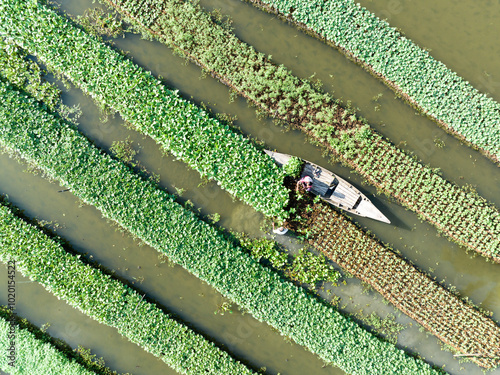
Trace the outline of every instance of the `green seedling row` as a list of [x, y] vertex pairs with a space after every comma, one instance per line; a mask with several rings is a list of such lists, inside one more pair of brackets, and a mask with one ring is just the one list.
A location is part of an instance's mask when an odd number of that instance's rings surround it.
[[500, 160], [500, 104], [477, 90], [469, 83], [417, 45], [388, 24], [352, 0], [329, 1], [317, 0], [249, 0], [249, 1], [274, 13], [281, 15], [300, 27], [315, 34], [320, 38], [334, 45], [379, 77], [391, 87], [401, 94], [411, 103], [435, 120], [451, 133], [456, 135], [484, 153], [498, 164]]
[[[391, 344], [380, 340], [334, 309], [264, 267], [228, 240], [214, 227], [201, 220], [193, 213], [174, 201], [172, 197], [151, 182], [141, 179], [123, 164], [101, 152], [76, 130], [44, 110], [34, 101], [2, 82], [0, 86], [0, 145], [40, 169], [49, 177], [63, 184], [85, 203], [93, 205], [107, 218], [116, 222], [132, 234], [168, 257], [248, 311], [256, 318], [269, 324], [285, 336], [304, 346], [327, 362], [334, 364], [351, 374], [394, 374], [409, 373], [417, 375], [442, 373], [421, 360], [413, 358]], [[148, 311], [153, 308], [141, 303], [138, 295], [134, 295], [132, 302], [106, 308], [113, 301], [132, 297], [132, 293], [119, 292], [110, 296], [106, 292], [93, 307], [96, 319], [113, 322], [127, 317], [135, 305]], [[55, 282], [70, 271], [54, 272], [50, 268], [69, 258], [53, 257], [45, 268], [37, 263], [31, 271], [37, 278], [44, 276], [48, 282]], [[12, 242], [11, 249], [16, 255], [8, 254], [19, 262], [22, 256], [30, 256], [36, 247], [30, 240], [25, 251], [19, 251], [23, 242], [16, 236], [4, 235], [0, 237]], [[130, 319], [141, 327], [140, 334], [157, 334], [157, 320], [150, 318], [138, 319], [135, 313]], [[86, 304], [87, 299], [78, 297], [82, 290], [80, 283], [91, 282], [95, 286], [104, 286], [104, 281], [94, 282], [96, 271], [70, 289], [81, 304]], [[164, 341], [152, 338], [146, 347], [153, 349], [153, 345], [159, 345]], [[136, 341], [142, 336], [127, 330], [126, 336]], [[200, 361], [211, 361], [213, 357], [206, 357], [189, 352]], [[42, 254], [33, 255], [33, 262], [43, 258]], [[38, 239], [31, 232], [27, 238]], [[78, 273], [67, 281], [76, 280]], [[183, 357], [185, 351], [175, 352]], [[128, 328], [120, 324], [120, 329]]]
[[464, 354], [475, 353], [482, 355], [469, 358], [482, 367], [493, 368], [500, 365], [500, 359], [497, 355], [497, 351], [500, 346], [500, 328], [494, 321], [463, 301], [373, 238], [368, 237], [353, 223], [334, 212], [324, 204], [317, 204], [315, 208], [314, 219], [307, 228], [314, 233], [308, 242], [326, 256], [341, 266], [345, 271], [369, 284], [404, 313], [414, 319], [434, 335], [460, 353]]
[[[317, 143], [325, 147], [346, 164], [355, 170], [382, 192], [392, 197], [430, 223], [455, 242], [500, 263], [500, 214], [498, 210], [474, 192], [465, 190], [445, 180], [435, 171], [425, 166], [387, 141], [357, 118], [356, 114], [343, 108], [330, 96], [314, 88], [309, 81], [299, 79], [283, 66], [276, 66], [265, 56], [239, 40], [230, 32], [213, 21], [207, 13], [190, 2], [149, 0], [147, 7], [139, 0], [104, 0], [114, 7], [128, 20], [147, 34], [158, 39], [187, 57], [271, 116], [278, 118], [295, 125], [310, 136]], [[155, 8], [155, 19], [150, 18], [151, 8]]]
[[4, 1], [0, 6], [2, 35], [11, 37], [23, 48], [35, 55], [51, 69], [62, 74], [88, 94], [102, 106], [116, 111], [138, 131], [151, 137], [164, 149], [185, 162], [206, 178], [216, 180], [221, 187], [267, 216], [285, 217], [284, 207], [287, 203], [288, 193], [283, 184], [283, 173], [266, 154], [257, 149], [250, 141], [210, 116], [203, 110], [180, 97], [177, 92], [169, 90], [149, 72], [145, 71], [120, 54], [74, 25], [68, 20], [35, 1], [12, 1]]

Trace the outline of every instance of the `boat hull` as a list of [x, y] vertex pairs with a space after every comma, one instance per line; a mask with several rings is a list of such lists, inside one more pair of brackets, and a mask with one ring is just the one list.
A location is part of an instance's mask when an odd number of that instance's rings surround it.
[[[369, 218], [387, 223], [390, 223], [386, 216], [382, 214], [368, 198], [355, 187], [347, 181], [330, 171], [322, 167], [308, 161], [304, 160], [304, 166], [301, 177], [310, 176], [313, 180], [311, 193], [320, 196], [322, 200], [340, 209], [360, 216]], [[268, 155], [273, 158], [278, 165], [283, 166], [292, 157], [291, 155], [265, 150]]]

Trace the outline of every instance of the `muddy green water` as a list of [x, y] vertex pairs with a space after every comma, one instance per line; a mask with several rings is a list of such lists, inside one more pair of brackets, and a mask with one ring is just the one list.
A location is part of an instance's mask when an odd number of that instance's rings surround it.
[[[77, 251], [85, 253], [126, 279], [195, 328], [209, 336], [256, 369], [266, 366], [268, 374], [343, 374], [340, 370], [323, 366], [321, 361], [297, 345], [289, 344], [267, 326], [233, 308], [234, 313], [222, 315], [213, 314], [224, 300], [220, 295], [179, 267], [171, 267], [159, 261], [156, 251], [136, 243], [109, 225], [93, 207], [80, 207], [76, 198], [69, 193], [56, 193], [61, 187], [22, 171], [26, 168], [3, 154], [0, 158], [0, 192], [8, 195], [13, 203], [23, 208], [28, 216], [59, 224], [57, 232], [68, 240]], [[498, 169], [491, 162], [446, 134], [434, 124], [394, 97], [391, 91], [333, 49], [243, 2], [235, 0], [204, 0], [201, 4], [208, 9], [219, 8], [234, 19], [235, 31], [239, 37], [292, 69], [296, 75], [307, 77], [315, 73], [324, 83], [324, 89], [352, 102], [369, 122], [394, 142], [414, 152], [425, 162], [441, 168], [445, 177], [459, 184], [474, 184], [482, 195], [500, 207], [500, 187]], [[215, 110], [239, 117], [235, 124], [246, 134], [263, 141], [271, 148], [300, 156], [325, 166], [350, 179], [374, 200], [394, 224], [387, 225], [359, 217], [358, 222], [398, 249], [422, 269], [446, 284], [454, 285], [460, 293], [494, 314], [495, 322], [500, 320], [500, 300], [498, 267], [477, 256], [471, 260], [464, 250], [437, 236], [434, 228], [419, 221], [416, 216], [375, 193], [373, 188], [361, 185], [360, 178], [339, 165], [331, 165], [318, 148], [310, 145], [299, 131], [284, 132], [267, 120], [259, 120], [243, 99], [230, 104], [228, 89], [211, 78], [200, 79], [200, 69], [192, 64], [187, 64], [161, 44], [145, 41], [134, 35], [116, 39], [117, 46], [130, 52], [135, 62], [165, 79], [165, 84], [179, 89], [185, 97], [209, 104]], [[491, 78], [492, 96], [500, 87], [493, 84], [500, 79], [497, 66], [499, 50], [490, 29], [498, 26], [487, 27], [500, 4], [487, 1], [455, 7], [449, 2], [442, 6], [435, 3], [402, 1], [398, 8], [392, 1], [364, 2], [375, 13], [391, 10], [391, 21], [419, 44], [432, 49], [434, 55], [478, 87], [484, 70]], [[101, 147], [108, 148], [114, 140], [131, 139], [139, 151], [138, 159], [147, 169], [161, 176], [161, 186], [172, 192], [177, 188], [186, 190], [182, 198], [191, 200], [203, 215], [220, 212], [223, 227], [258, 235], [262, 216], [246, 205], [234, 201], [214, 183], [199, 187], [199, 175], [184, 164], [161, 154], [154, 142], [124, 128], [118, 116], [107, 123], [100, 123], [97, 108], [75, 88], [64, 95], [65, 104], [80, 103], [84, 114], [80, 121], [80, 129]], [[116, 371], [138, 374], [173, 374], [167, 366], [107, 328], [92, 321], [44, 291], [42, 287], [33, 283], [19, 283], [18, 313], [39, 326], [50, 322], [49, 333], [65, 340], [74, 347], [80, 344], [90, 347]], [[365, 292], [359, 282], [349, 279], [346, 284], [332, 290], [343, 298], [340, 305], [344, 311], [396, 315], [399, 322], [407, 327], [399, 336], [398, 345], [419, 353], [432, 363], [443, 366], [452, 374], [482, 374], [476, 365], [458, 363], [449, 352], [442, 351], [436, 339], [418, 331], [415, 323], [383, 303], [377, 293]], [[72, 14], [82, 14], [92, 1], [63, 1], [63, 8]], [[445, 148], [435, 147], [435, 139], [445, 141]], [[6, 267], [0, 267], [0, 278], [6, 280]], [[0, 302], [5, 304], [5, 292], [0, 287]], [[384, 95], [376, 102], [371, 99], [380, 93]]]

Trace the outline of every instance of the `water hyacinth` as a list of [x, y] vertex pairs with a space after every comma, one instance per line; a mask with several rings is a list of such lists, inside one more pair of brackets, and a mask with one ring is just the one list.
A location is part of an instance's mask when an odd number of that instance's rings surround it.
[[287, 217], [284, 211], [289, 195], [283, 184], [283, 173], [266, 154], [260, 151], [241, 135], [234, 132], [226, 125], [211, 117], [202, 109], [180, 97], [177, 91], [171, 91], [149, 73], [95, 38], [74, 25], [70, 21], [32, 0], [26, 1], [5, 1], [0, 4], [0, 29], [3, 35], [11, 37], [21, 46], [44, 62], [50, 69], [61, 73], [100, 104], [120, 113], [123, 119], [134, 126], [136, 130], [154, 139], [161, 147], [189, 165], [203, 176], [216, 181], [225, 190], [268, 216]]
[[[358, 119], [354, 113], [343, 108], [328, 94], [320, 91], [309, 81], [296, 77], [282, 65], [278, 66], [251, 46], [241, 41], [231, 32], [214, 22], [205, 11], [189, 2], [173, 0], [166, 1], [152, 0], [148, 3], [163, 8], [163, 13], [150, 25], [147, 21], [150, 9], [138, 0], [105, 0], [144, 33], [159, 40], [195, 62], [269, 115], [296, 126], [310, 136], [313, 143], [322, 145], [381, 191], [397, 200], [404, 206], [413, 211], [453, 241], [500, 263], [500, 213], [496, 208], [478, 195], [470, 193], [441, 177], [438, 173], [401, 150]], [[314, 17], [316, 2], [304, 3], [304, 7], [311, 10], [306, 17]], [[331, 6], [340, 2], [327, 2], [324, 6]], [[421, 183], [414, 184], [415, 179]]]
[[404, 95], [404, 97], [442, 125], [449, 131], [484, 153], [496, 162], [500, 162], [500, 104], [474, 88], [469, 83], [417, 45], [388, 24], [352, 0], [327, 1], [317, 0], [248, 0], [258, 5], [286, 17], [299, 26], [315, 33], [327, 41], [333, 44], [384, 80], [388, 85]]
[[[338, 312], [261, 265], [227, 239], [214, 227], [201, 220], [173, 200], [171, 196], [151, 183], [135, 175], [129, 168], [100, 151], [77, 131], [41, 108], [35, 101], [17, 92], [4, 83], [0, 83], [0, 95], [2, 102], [0, 109], [0, 144], [41, 169], [47, 175], [62, 183], [84, 202], [95, 206], [107, 218], [116, 222], [131, 233], [218, 290], [222, 294], [250, 312], [254, 317], [269, 324], [281, 333], [307, 348], [327, 362], [334, 364], [353, 375], [382, 375], [408, 373], [419, 375], [441, 374], [421, 360], [413, 358], [391, 344], [380, 340]], [[112, 322], [125, 316], [140, 325], [139, 331], [121, 325], [119, 330], [132, 340], [144, 332], [157, 331], [154, 319], [134, 319], [144, 310], [149, 311], [148, 306], [140, 302], [139, 294], [117, 292], [99, 298], [99, 305], [82, 298], [79, 306], [92, 309], [92, 314], [105, 322]], [[51, 272], [59, 268], [68, 257], [50, 256], [48, 265], [33, 264], [20, 269], [47, 280], [50, 289], [63, 288], [60, 294], [73, 293], [76, 299], [82, 291], [80, 287], [55, 284], [58, 275], [71, 274], [67, 272]], [[14, 258], [19, 263], [22, 257], [34, 257], [33, 261], [42, 261], [42, 254], [26, 250], [35, 234], [30, 232], [22, 238], [8, 233], [7, 227], [1, 231], [0, 240], [7, 240], [6, 246], [2, 246], [3, 259]], [[92, 284], [102, 286], [116, 281], [89, 270], [83, 280], [92, 280]], [[158, 344], [143, 346], [158, 355], [154, 350]], [[129, 314], [132, 305], [139, 305], [135, 314]], [[2, 225], [7, 226], [13, 219], [1, 219]], [[124, 308], [122, 299], [131, 301]], [[190, 357], [199, 358], [191, 350]], [[10, 214], [4, 209], [4, 217]], [[69, 270], [71, 265], [62, 265]]]

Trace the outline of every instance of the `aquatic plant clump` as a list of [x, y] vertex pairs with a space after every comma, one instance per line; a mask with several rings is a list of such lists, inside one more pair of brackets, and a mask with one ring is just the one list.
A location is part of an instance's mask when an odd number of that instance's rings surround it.
[[0, 30], [22, 47], [39, 58], [51, 69], [63, 75], [103, 106], [119, 112], [123, 119], [133, 125], [135, 129], [151, 137], [166, 150], [195, 169], [203, 176], [218, 183], [222, 188], [268, 216], [286, 217], [285, 208], [289, 194], [283, 185], [283, 173], [269, 157], [252, 145], [250, 141], [210, 116], [203, 110], [180, 97], [177, 92], [169, 90], [158, 80], [123, 56], [51, 10], [33, 0], [25, 1], [10, 0], [0, 3]]
[[[280, 332], [318, 355], [327, 362], [333, 363], [352, 375], [385, 375], [407, 373], [418, 375], [441, 374], [423, 361], [410, 356], [390, 343], [383, 342], [338, 312], [261, 265], [223, 236], [216, 228], [201, 220], [193, 213], [174, 201], [171, 196], [150, 182], [135, 175], [129, 168], [100, 151], [78, 132], [41, 108], [34, 100], [19, 93], [4, 83], [0, 83], [0, 96], [3, 104], [0, 108], [0, 145], [41, 169], [47, 175], [67, 187], [84, 202], [95, 206], [105, 217], [118, 223], [132, 234], [168, 257], [248, 311], [256, 318], [269, 324]], [[99, 300], [95, 315], [106, 322], [129, 315], [131, 306], [140, 302], [138, 296], [120, 293]], [[54, 281], [54, 275], [64, 276], [67, 272], [51, 272], [50, 267], [57, 265], [57, 256], [46, 271], [37, 266], [32, 271], [38, 277], [44, 276], [48, 281]], [[141, 334], [151, 331], [157, 332], [155, 319], [137, 319], [130, 314], [140, 327]], [[132, 302], [105, 309], [107, 299], [132, 298]], [[15, 244], [10, 251], [18, 252], [22, 241], [14, 236], [7, 235], [0, 238], [8, 242], [12, 237]], [[127, 326], [120, 326], [130, 339], [138, 339], [137, 334], [127, 330]], [[16, 257], [31, 256], [31, 251], [21, 251]], [[152, 348], [159, 343], [154, 339], [146, 348]], [[69, 290], [81, 294], [80, 286]], [[104, 281], [92, 284], [102, 286]], [[204, 357], [196, 355], [198, 362]], [[34, 246], [29, 241], [28, 248]], [[33, 258], [42, 258], [40, 254]], [[2, 220], [4, 226], [8, 221]]]
[[[42, 375], [53, 375], [56, 368], [58, 373], [68, 375], [96, 375], [96, 373], [87, 369], [49, 343], [36, 337], [35, 335], [4, 316], [0, 312], [0, 354], [0, 369], [12, 375], [37, 374]], [[15, 344], [14, 359], [9, 355], [11, 346], [11, 339]], [[0, 207], [0, 216], [2, 216], [3, 207]]]
[[[246, 237], [241, 237], [240, 242], [241, 247], [250, 252], [252, 256], [260, 262], [263, 257], [268, 262], [276, 269], [283, 272], [289, 278], [297, 282], [308, 283], [312, 289], [319, 280], [334, 283], [338, 280], [339, 275], [331, 266], [325, 262], [323, 257], [314, 257], [311, 253], [301, 251], [299, 255], [293, 258], [293, 263], [290, 263], [290, 259], [286, 253], [280, 250], [275, 242], [264, 238], [252, 240]], [[302, 165], [302, 162], [296, 164]]]
[[323, 203], [314, 205], [314, 212], [304, 228], [315, 234], [310, 236], [309, 243], [326, 256], [342, 267], [345, 271], [369, 284], [404, 313], [414, 319], [442, 341], [461, 353], [480, 353], [480, 356], [470, 357], [472, 361], [485, 368], [493, 368], [500, 365], [500, 360], [496, 354], [500, 345], [500, 328], [494, 321], [460, 299], [376, 240], [368, 236], [352, 222]]
[[[321, 282], [336, 283], [340, 275], [331, 265], [326, 262], [324, 256], [318, 257], [307, 251], [301, 250], [298, 256], [291, 257], [274, 241], [263, 238], [251, 240], [243, 236], [239, 240], [239, 245], [250, 253], [258, 260], [265, 259], [264, 265], [270, 264], [276, 270], [283, 273], [288, 279], [300, 283], [307, 283], [306, 289], [313, 290], [317, 287], [316, 283]], [[53, 95], [56, 94], [55, 99], [59, 98], [60, 92], [54, 84], [44, 81], [39, 66], [33, 66], [34, 62], [28, 60], [26, 55], [18, 48], [7, 43], [5, 49], [15, 48], [16, 54], [8, 54], [4, 60], [1, 54], [4, 50], [0, 49], [0, 74], [10, 78], [9, 83], [17, 82], [17, 87], [28, 92], [36, 99], [43, 100], [41, 104], [53, 102]], [[120, 160], [134, 169], [137, 165], [133, 158], [138, 151], [132, 149], [130, 138], [123, 141], [114, 141], [109, 151]], [[303, 164], [300, 158], [293, 157], [289, 163], [293, 175], [300, 174]], [[50, 109], [63, 106], [62, 101], [56, 100], [57, 106], [49, 106]], [[38, 74], [34, 77], [30, 74], [32, 69]], [[31, 81], [39, 82], [39, 85], [31, 85]], [[16, 76], [10, 73], [19, 72]], [[219, 220], [215, 219], [214, 223]]]
[[401, 94], [411, 103], [435, 120], [447, 130], [481, 151], [496, 162], [500, 162], [500, 104], [479, 91], [441, 62], [435, 59], [426, 51], [404, 36], [394, 28], [352, 0], [328, 1], [314, 0], [247, 0], [257, 5], [284, 17], [298, 26], [317, 35], [321, 39], [333, 44], [349, 56], [379, 77], [391, 87]]
[[500, 214], [498, 210], [475, 193], [459, 187], [445, 180], [435, 171], [425, 166], [384, 139], [372, 129], [360, 121], [354, 113], [343, 108], [331, 96], [314, 88], [311, 82], [297, 78], [283, 66], [276, 66], [264, 55], [241, 41], [233, 34], [213, 21], [208, 13], [189, 2], [172, 0], [168, 1], [151, 0], [145, 3], [134, 0], [103, 0], [111, 5], [144, 33], [156, 38], [193, 61], [229, 87], [246, 98], [253, 104], [270, 115], [292, 124], [311, 136], [313, 142], [325, 147], [346, 164], [355, 170], [381, 191], [394, 198], [445, 234], [453, 241], [500, 263]]

